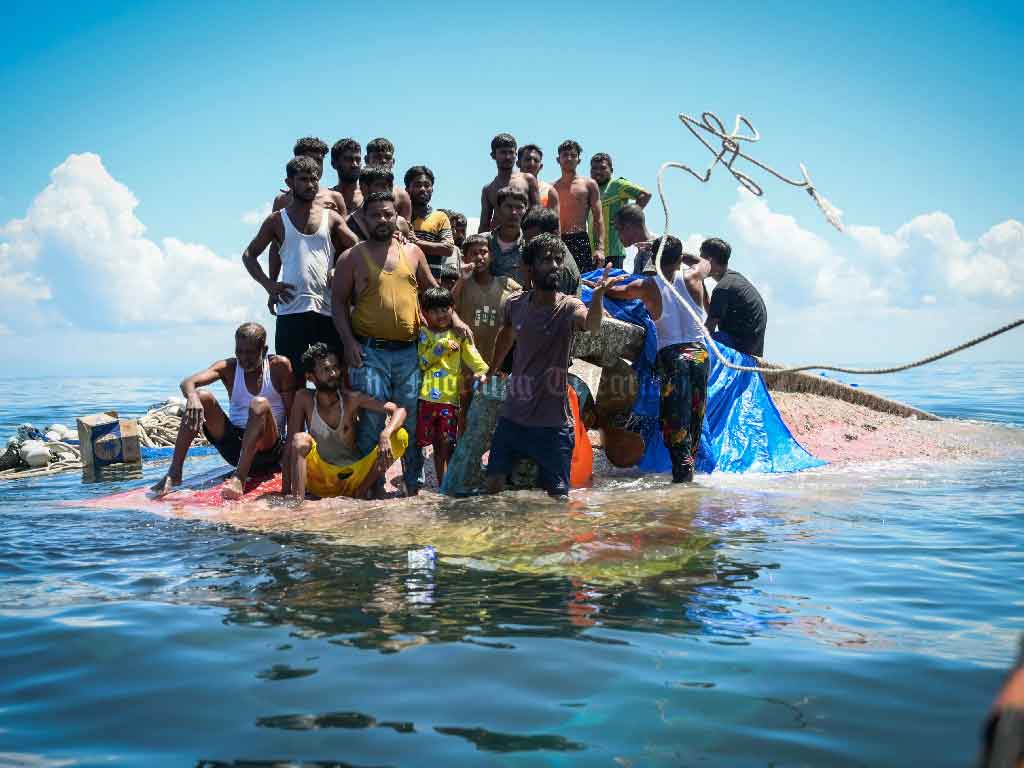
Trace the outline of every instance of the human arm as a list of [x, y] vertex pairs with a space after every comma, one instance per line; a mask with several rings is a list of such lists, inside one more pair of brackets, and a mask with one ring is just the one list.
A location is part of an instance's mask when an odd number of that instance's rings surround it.
[[198, 394], [198, 389], [220, 380], [224, 380], [225, 373], [229, 370], [230, 363], [226, 358], [212, 364], [207, 368], [185, 378], [180, 384], [180, 389], [186, 400], [185, 411], [183, 415], [183, 421], [186, 426], [196, 431], [201, 430], [204, 420], [204, 410]]
[[400, 188], [395, 188], [394, 192], [396, 200], [396, 213], [401, 217], [408, 221], [412, 221], [412, 205], [411, 198], [407, 190]]
[[335, 327], [342, 341], [346, 366], [362, 368], [362, 359], [361, 348], [355, 338], [351, 323], [350, 308], [354, 285], [354, 261], [353, 254], [356, 249], [352, 248], [342, 253], [336, 262], [336, 269], [331, 288], [332, 292], [332, 316]]
[[461, 360], [463, 366], [470, 369], [473, 373], [474, 382], [482, 383], [486, 378], [488, 369], [488, 365], [473, 343], [464, 341], [461, 346]]
[[526, 177], [528, 189], [528, 209], [538, 205], [540, 198], [540, 192], [539, 181], [535, 175], [527, 173], [523, 175]]
[[488, 234], [491, 230], [491, 222], [493, 214], [493, 207], [489, 198], [487, 185], [482, 188], [481, 197], [481, 211], [478, 229], [478, 234]]
[[454, 248], [454, 242], [450, 223], [446, 215], [442, 213], [436, 219], [437, 236], [440, 238], [438, 242], [420, 238], [414, 229], [410, 242], [418, 247], [427, 256], [443, 260], [452, 255]]
[[594, 229], [593, 230], [596, 234], [596, 247], [593, 256], [595, 267], [604, 265], [607, 245], [606, 240], [607, 235], [604, 224], [600, 190], [596, 182], [592, 179], [588, 179], [588, 194], [590, 210]]
[[[271, 242], [270, 247], [268, 261], [268, 268], [269, 278], [271, 282], [277, 282], [282, 266], [280, 255], [280, 245], [276, 240]], [[290, 193], [277, 194], [272, 205], [272, 212], [275, 212], [285, 207], [290, 199]], [[268, 294], [267, 305], [269, 311], [271, 315], [276, 316], [276, 306], [278, 299], [274, 294]]]
[[344, 216], [332, 211], [329, 212], [330, 218], [330, 234], [332, 242], [334, 246], [337, 262], [337, 256], [354, 246], [358, 241], [358, 239], [348, 226]]
[[311, 411], [312, 397], [316, 395], [310, 390], [306, 389], [302, 389], [295, 394], [292, 406], [288, 412], [289, 414], [287, 428], [287, 434], [290, 436], [306, 431], [306, 426], [309, 421]]
[[379, 437], [378, 446], [378, 467], [385, 469], [396, 461], [391, 448], [391, 437], [403, 425], [407, 415], [406, 410], [392, 402], [384, 402], [359, 392], [354, 392], [349, 395], [351, 405], [354, 411], [361, 408], [386, 415], [385, 425]]
[[286, 415], [291, 413], [298, 384], [289, 359], [283, 356], [275, 355], [270, 362], [270, 373], [272, 385], [281, 396]]
[[279, 231], [280, 213], [272, 213], [265, 219], [256, 235], [244, 251], [242, 255], [243, 264], [252, 278], [263, 287], [274, 302], [290, 300], [294, 286], [290, 284], [278, 282], [267, 276], [259, 262], [259, 257], [270, 243], [279, 243], [282, 238], [283, 232]]
[[501, 371], [505, 359], [516, 340], [516, 333], [514, 328], [509, 321], [502, 325], [496, 338], [494, 354], [487, 374], [488, 377], [492, 376]]
[[730, 293], [728, 287], [718, 284], [712, 293], [705, 326], [710, 333], [714, 333], [719, 327], [723, 318], [725, 317], [729, 309], [730, 299]]
[[557, 216], [559, 213], [559, 195], [554, 185], [549, 185], [547, 200], [547, 208], [553, 211]]
[[593, 289], [590, 307], [580, 302], [575, 311], [573, 317], [575, 329], [595, 333], [599, 332], [604, 313], [603, 304], [603, 297], [608, 289], [627, 277], [623, 275], [609, 278], [610, 265], [606, 265], [600, 279]]

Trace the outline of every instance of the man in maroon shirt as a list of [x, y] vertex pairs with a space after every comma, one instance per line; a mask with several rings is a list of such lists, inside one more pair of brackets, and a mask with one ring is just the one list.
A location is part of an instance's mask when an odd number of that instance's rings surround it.
[[489, 376], [501, 370], [502, 362], [515, 342], [516, 346], [502, 414], [492, 439], [487, 474], [487, 491], [494, 494], [503, 490], [508, 476], [519, 458], [531, 458], [539, 465], [539, 485], [552, 496], [566, 497], [568, 493], [571, 459], [574, 446], [574, 430], [567, 398], [567, 374], [572, 336], [577, 329], [599, 332], [603, 315], [602, 300], [606, 289], [619, 280], [608, 276], [608, 267], [595, 289], [590, 310], [578, 298], [558, 292], [563, 264], [572, 257], [561, 239], [552, 234], [542, 234], [532, 239], [522, 251], [523, 266], [534, 288], [509, 299], [505, 305], [502, 325], [497, 338]]

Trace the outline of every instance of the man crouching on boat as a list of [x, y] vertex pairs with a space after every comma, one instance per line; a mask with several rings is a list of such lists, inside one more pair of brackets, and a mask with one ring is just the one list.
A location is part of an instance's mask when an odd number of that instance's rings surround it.
[[[245, 323], [235, 331], [235, 357], [217, 361], [207, 368], [186, 378], [180, 385], [186, 400], [185, 412], [179, 428], [171, 464], [166, 476], [151, 488], [158, 497], [167, 494], [182, 482], [183, 464], [191, 443], [200, 430], [228, 463], [237, 468], [223, 486], [222, 495], [228, 499], [241, 498], [249, 472], [263, 473], [274, 470], [280, 463], [283, 450], [285, 421], [294, 400], [295, 382], [290, 361], [284, 356], [268, 356], [265, 328], [257, 323]], [[222, 381], [230, 397], [229, 414], [225, 414], [212, 392], [201, 388], [218, 381]]]
[[[287, 493], [289, 486], [295, 498], [303, 499], [307, 488], [319, 498], [342, 496], [362, 498], [384, 472], [403, 455], [408, 445], [408, 434], [402, 427], [407, 413], [393, 402], [382, 402], [361, 392], [347, 390], [342, 387], [342, 369], [338, 354], [322, 342], [310, 346], [301, 358], [307, 378], [315, 385], [315, 392], [303, 388], [297, 393], [289, 418], [290, 451], [283, 490]], [[360, 457], [355, 446], [356, 421], [362, 409], [387, 415], [377, 446], [369, 454]]]

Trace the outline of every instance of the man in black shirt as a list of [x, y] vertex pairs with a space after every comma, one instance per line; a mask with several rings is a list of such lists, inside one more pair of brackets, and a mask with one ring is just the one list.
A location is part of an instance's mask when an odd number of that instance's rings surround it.
[[709, 261], [711, 266], [710, 276], [718, 282], [712, 294], [706, 325], [713, 338], [742, 353], [759, 357], [763, 356], [765, 331], [767, 323], [767, 312], [761, 295], [743, 275], [728, 268], [731, 249], [729, 244], [718, 238], [712, 238], [702, 242], [699, 255]]

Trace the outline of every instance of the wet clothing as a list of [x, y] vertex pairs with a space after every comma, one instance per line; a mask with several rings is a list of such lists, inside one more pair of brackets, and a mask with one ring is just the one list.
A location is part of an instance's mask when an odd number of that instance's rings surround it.
[[586, 307], [578, 298], [557, 293], [553, 305], [536, 305], [533, 301], [536, 291], [527, 291], [510, 298], [505, 304], [503, 324], [513, 326], [517, 336], [511, 376], [508, 381], [507, 394], [502, 413], [504, 419], [527, 427], [561, 427], [570, 421], [570, 415], [566, 391], [570, 349], [575, 328], [575, 312]]
[[392, 271], [385, 271], [377, 264], [366, 249], [360, 249], [368, 271], [368, 284], [358, 295], [351, 316], [351, 323], [354, 333], [362, 344], [366, 338], [397, 342], [413, 342], [416, 338], [416, 332], [419, 318], [418, 285], [414, 269], [407, 259], [403, 246], [399, 243], [397, 264]]
[[[236, 468], [239, 462], [245, 429], [228, 422], [225, 426], [225, 433], [219, 440], [214, 438], [204, 422], [203, 431], [206, 438], [226, 462]], [[272, 447], [266, 450], [256, 452], [250, 470], [252, 474], [257, 475], [268, 474], [276, 470], [279, 465], [284, 448], [284, 441], [283, 432], [279, 430], [278, 439]]]
[[331, 298], [327, 280], [329, 271], [334, 266], [335, 254], [329, 226], [330, 210], [320, 208], [321, 220], [317, 231], [311, 235], [306, 235], [293, 224], [287, 209], [279, 210], [284, 232], [284, 239], [280, 246], [281, 270], [279, 281], [293, 285], [292, 298], [286, 302], [278, 302], [276, 310], [279, 317], [294, 314], [313, 311], [329, 316], [331, 312]]
[[485, 286], [480, 284], [472, 277], [463, 280], [455, 307], [457, 314], [472, 330], [476, 346], [483, 359], [490, 365], [493, 358], [495, 344], [500, 327], [504, 305], [510, 297], [521, 291], [521, 285], [508, 276], [495, 277]]
[[355, 449], [355, 438], [354, 431], [350, 431], [346, 434], [344, 430], [345, 422], [345, 403], [342, 393], [338, 390], [339, 420], [336, 427], [331, 427], [319, 414], [318, 400], [315, 393], [313, 397], [313, 408], [309, 425], [309, 433], [315, 442], [320, 456], [327, 462], [334, 465], [347, 465], [360, 458]]
[[708, 353], [703, 344], [694, 342], [668, 346], [659, 350], [656, 360], [656, 369], [661, 381], [660, 419], [663, 439], [671, 460], [673, 482], [690, 482], [693, 478], [694, 468], [704, 419], [709, 369]]
[[570, 488], [570, 476], [572, 456], [575, 445], [575, 429], [572, 420], [557, 426], [533, 427], [516, 423], [503, 416], [499, 421], [492, 437], [486, 475], [491, 476], [509, 476], [519, 460], [525, 458], [533, 459], [538, 465], [538, 485], [551, 495], [567, 495]]
[[[603, 222], [606, 239], [606, 248], [605, 257], [613, 262], [615, 268], [622, 268], [624, 249], [613, 224], [615, 215], [628, 203], [636, 201], [640, 194], [647, 193], [644, 188], [622, 177], [611, 179], [601, 188], [600, 184]], [[588, 218], [588, 231], [592, 248], [596, 250], [598, 246], [598, 234], [595, 230], [592, 218]]]
[[320, 342], [324, 343], [341, 358], [343, 351], [343, 344], [335, 326], [331, 315], [312, 311], [294, 314], [277, 316], [275, 331], [275, 352], [279, 355], [286, 357], [290, 360], [295, 377], [301, 387], [305, 380], [305, 372], [301, 358], [310, 345]]
[[584, 274], [596, 268], [593, 258], [593, 254], [589, 237], [586, 232], [564, 233], [561, 237], [564, 243], [573, 257], [579, 273]]
[[[307, 488], [313, 495], [323, 498], [342, 496], [353, 496], [366, 479], [376, 464], [379, 453], [379, 446], [375, 446], [368, 454], [355, 461], [339, 465], [325, 460], [320, 452], [320, 446], [315, 442], [306, 458]], [[400, 428], [391, 436], [390, 445], [395, 459], [402, 459], [408, 446], [409, 438], [405, 429]]]
[[[410, 224], [417, 238], [434, 243], [445, 243], [454, 246], [454, 242], [451, 224], [447, 214], [440, 210], [432, 209], [428, 206], [424, 215], [413, 218]], [[433, 274], [437, 278], [440, 273], [440, 268], [445, 258], [428, 256], [427, 260]]]
[[735, 344], [729, 344], [738, 351], [749, 355], [764, 356], [764, 340], [767, 322], [767, 313], [763, 299], [754, 286], [740, 273], [727, 269], [712, 293], [710, 303], [709, 316], [719, 320], [718, 329], [727, 332]]
[[458, 436], [458, 418], [460, 409], [457, 405], [441, 402], [420, 401], [416, 431], [418, 446], [424, 447], [444, 442], [451, 446], [455, 446]]
[[[429, 402], [440, 402], [456, 406], [459, 402], [459, 383], [463, 365], [474, 373], [486, 373], [489, 365], [481, 356], [472, 342], [459, 338], [450, 328], [439, 332], [423, 326], [419, 333], [418, 349], [422, 379], [422, 383], [419, 395], [420, 399]], [[449, 343], [454, 343], [458, 346], [454, 351], [449, 348]]]
[[228, 417], [231, 424], [244, 431], [249, 417], [249, 410], [251, 402], [254, 397], [262, 397], [266, 399], [270, 406], [279, 434], [283, 434], [287, 418], [283, 399], [276, 389], [271, 378], [269, 356], [264, 356], [261, 378], [261, 388], [258, 395], [252, 395], [249, 391], [245, 381], [245, 372], [236, 362], [233, 382], [231, 391]]

